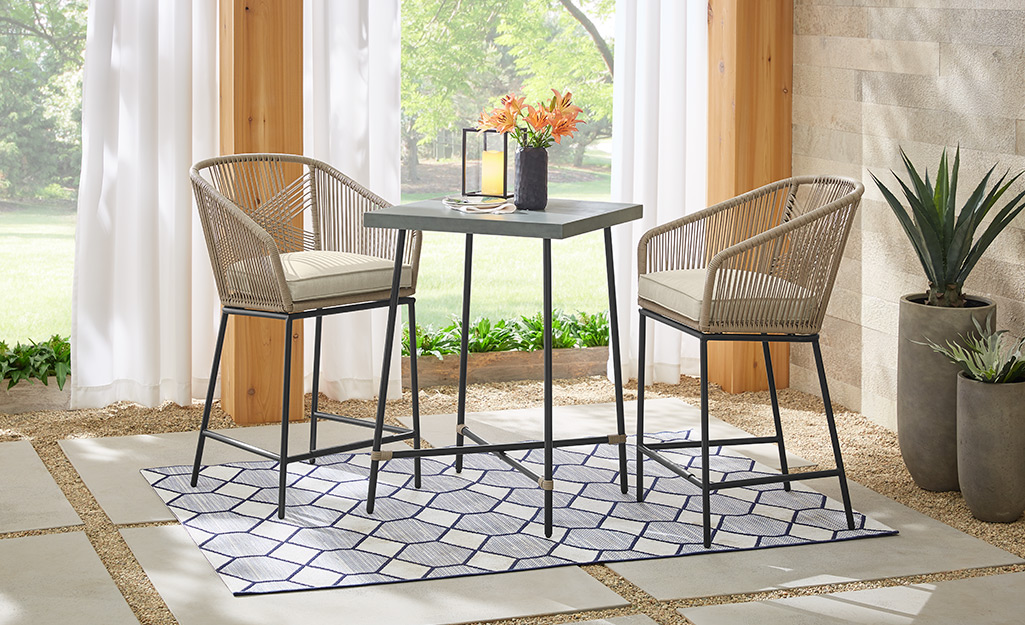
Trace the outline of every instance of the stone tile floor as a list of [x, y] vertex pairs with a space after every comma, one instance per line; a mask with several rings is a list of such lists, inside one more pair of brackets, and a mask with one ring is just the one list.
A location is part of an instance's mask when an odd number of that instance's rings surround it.
[[[61, 447], [136, 559], [125, 566], [140, 566], [180, 625], [208, 623], [369, 623], [423, 625], [490, 621], [553, 624], [588, 619], [595, 624], [694, 623], [698, 625], [745, 622], [838, 623], [1018, 623], [1025, 610], [1025, 573], [1001, 573], [1001, 566], [1021, 564], [1021, 559], [859, 486], [852, 486], [854, 507], [901, 531], [898, 537], [638, 562], [552, 569], [380, 586], [234, 598], [137, 472], [140, 467], [189, 462], [194, 449], [195, 434], [163, 434], [61, 441]], [[5, 442], [0, 444], [0, 617], [2, 625], [135, 622], [136, 618], [79, 526], [80, 520], [26, 442]], [[501, 438], [535, 434], [528, 410], [472, 414], [482, 433]], [[615, 408], [609, 404], [555, 408], [561, 436], [611, 421]], [[687, 427], [678, 417], [693, 418], [694, 410], [676, 399], [660, 399], [647, 404], [651, 430]], [[425, 439], [443, 445], [454, 420], [451, 415], [424, 416]], [[277, 439], [275, 425], [233, 431], [261, 444]], [[249, 458], [246, 454], [211, 442], [209, 461]], [[960, 580], [920, 584], [914, 576], [960, 571]], [[367, 432], [330, 423], [330, 436], [339, 441]], [[824, 480], [817, 488], [835, 498], [835, 480]], [[770, 461], [773, 455], [754, 449], [751, 455]], [[305, 425], [292, 428], [301, 446]], [[63, 528], [34, 537], [32, 529]], [[871, 579], [876, 587], [860, 590]], [[969, 614], [973, 620], [952, 620]]]

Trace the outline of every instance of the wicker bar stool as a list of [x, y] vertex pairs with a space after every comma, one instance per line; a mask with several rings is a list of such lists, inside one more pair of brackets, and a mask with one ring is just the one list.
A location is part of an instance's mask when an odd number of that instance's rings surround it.
[[[317, 449], [317, 423], [320, 418], [374, 429], [374, 422], [319, 411], [318, 400], [323, 316], [390, 306], [393, 269], [401, 264], [401, 281], [396, 303], [407, 305], [411, 346], [416, 346], [414, 297], [421, 243], [419, 231], [407, 239], [400, 258], [396, 258], [396, 231], [362, 227], [364, 213], [391, 205], [329, 165], [311, 158], [282, 154], [242, 154], [207, 159], [195, 164], [190, 174], [222, 308], [217, 342], [199, 435], [191, 482], [196, 487], [207, 437], [279, 462], [278, 518], [285, 518], [287, 464], [372, 446], [373, 439]], [[285, 320], [284, 381], [280, 451], [269, 451], [207, 429], [227, 322], [229, 315], [260, 317]], [[307, 318], [316, 319], [310, 440], [309, 452], [288, 455], [289, 398], [292, 322]], [[413, 438], [414, 448], [421, 446], [415, 349], [411, 350], [413, 429], [385, 425], [385, 443]], [[420, 487], [420, 463], [415, 459], [415, 486]], [[389, 316], [395, 315], [396, 306], [391, 306]]]
[[[848, 178], [804, 176], [781, 180], [646, 232], [640, 239], [638, 249], [639, 349], [636, 464], [637, 501], [645, 499], [643, 461], [646, 456], [702, 489], [703, 546], [711, 547], [710, 492], [737, 487], [782, 483], [787, 491], [792, 481], [826, 477], [838, 477], [849, 530], [856, 528], [819, 345], [819, 333], [843, 252], [864, 187], [860, 182]], [[701, 408], [700, 439], [676, 442], [644, 440], [644, 373], [646, 320], [650, 318], [700, 339]], [[812, 344], [836, 468], [792, 474], [788, 471], [778, 403], [768, 344], [772, 341], [805, 342]], [[707, 342], [711, 341], [756, 341], [762, 343], [775, 427], [775, 436], [720, 439], [709, 439]], [[782, 475], [710, 482], [710, 447], [775, 442], [779, 455]], [[700, 479], [658, 452], [662, 450], [700, 447]]]

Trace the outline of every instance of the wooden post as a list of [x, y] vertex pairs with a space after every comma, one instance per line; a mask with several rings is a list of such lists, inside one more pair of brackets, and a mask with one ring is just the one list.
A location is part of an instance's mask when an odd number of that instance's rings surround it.
[[[303, 96], [302, 2], [283, 0], [220, 0], [220, 137], [222, 154], [269, 152], [301, 154], [303, 150], [302, 122]], [[228, 323], [222, 360], [221, 406], [239, 424], [277, 422], [281, 420], [285, 332], [284, 321], [255, 318], [232, 317]], [[303, 417], [303, 334], [301, 321], [293, 324], [289, 417], [294, 420]]]
[[[792, 80], [793, 70], [793, 0], [709, 0], [709, 120], [708, 203], [714, 204], [777, 180], [791, 176]], [[760, 343], [712, 342], [709, 346], [709, 379], [731, 393], [767, 389], [763, 353]], [[770, 346], [777, 388], [789, 386], [789, 344], [773, 342]]]

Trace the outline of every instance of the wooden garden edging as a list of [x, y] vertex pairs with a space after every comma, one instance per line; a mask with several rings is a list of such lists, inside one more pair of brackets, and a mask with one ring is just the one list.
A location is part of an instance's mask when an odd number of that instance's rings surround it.
[[[516, 351], [470, 353], [468, 357], [467, 383], [503, 382], [527, 380], [540, 380], [544, 378], [542, 350], [528, 352]], [[608, 347], [591, 347], [587, 348], [569, 348], [553, 350], [553, 378], [565, 379], [605, 374], [608, 358]], [[440, 360], [433, 356], [422, 356], [418, 358], [418, 383], [421, 388], [442, 385], [457, 385], [459, 378], [459, 354], [449, 354]], [[409, 371], [409, 357], [402, 357], [402, 375], [404, 388], [410, 388]]]
[[0, 387], [0, 414], [18, 414], [37, 411], [68, 410], [70, 406], [71, 388], [71, 377], [67, 378], [63, 390], [59, 389], [55, 377], [50, 376], [46, 385], [35, 379], [23, 380], [8, 391], [6, 379]]

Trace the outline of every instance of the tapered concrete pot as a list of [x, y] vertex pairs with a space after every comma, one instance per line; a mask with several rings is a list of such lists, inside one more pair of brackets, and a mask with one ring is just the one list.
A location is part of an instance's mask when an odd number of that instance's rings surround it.
[[924, 305], [923, 294], [909, 294], [901, 298], [899, 312], [897, 391], [897, 421], [899, 445], [905, 463], [916, 484], [925, 490], [938, 491], [958, 490], [957, 451], [957, 374], [960, 368], [924, 343], [928, 340], [941, 345], [974, 331], [973, 316], [983, 326], [991, 313], [996, 324], [996, 304], [983, 298], [970, 298], [972, 305], [964, 308], [949, 308]]
[[973, 515], [981, 521], [1010, 523], [1019, 519], [1025, 510], [1025, 382], [1002, 384], [985, 383], [970, 379], [962, 371], [957, 378], [957, 439], [958, 473], [962, 494]]

